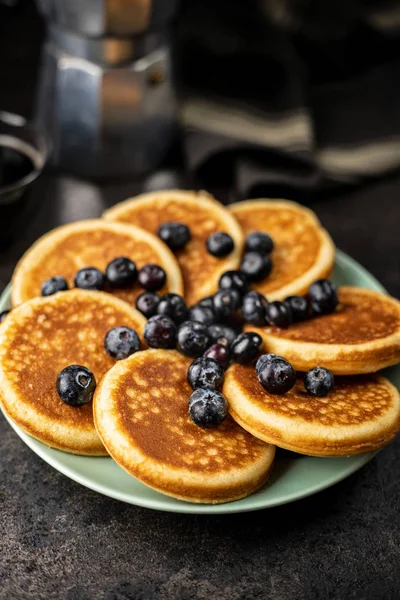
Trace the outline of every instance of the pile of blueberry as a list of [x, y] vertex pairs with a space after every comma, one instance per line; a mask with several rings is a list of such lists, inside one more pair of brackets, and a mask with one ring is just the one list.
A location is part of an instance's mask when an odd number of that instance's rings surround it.
[[[125, 289], [131, 287], [137, 282], [146, 290], [156, 291], [161, 289], [165, 285], [167, 277], [163, 268], [154, 264], [150, 264], [143, 266], [139, 271], [134, 262], [126, 257], [117, 257], [108, 264], [104, 273], [94, 267], [87, 267], [83, 268], [77, 272], [74, 278], [74, 284], [76, 288], [88, 290], [99, 291], [110, 289]], [[42, 296], [49, 296], [61, 291], [68, 291], [68, 283], [65, 278], [58, 276], [54, 276], [47, 280], [42, 285], [41, 290]]]

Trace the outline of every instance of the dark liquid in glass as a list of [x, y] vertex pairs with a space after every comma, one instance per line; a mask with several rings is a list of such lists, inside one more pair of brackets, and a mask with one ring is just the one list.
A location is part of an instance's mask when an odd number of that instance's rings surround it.
[[[3, 187], [18, 183], [18, 182], [36, 170], [37, 166], [31, 157], [19, 150], [0, 144], [0, 192]], [[32, 153], [35, 152], [32, 148]]]

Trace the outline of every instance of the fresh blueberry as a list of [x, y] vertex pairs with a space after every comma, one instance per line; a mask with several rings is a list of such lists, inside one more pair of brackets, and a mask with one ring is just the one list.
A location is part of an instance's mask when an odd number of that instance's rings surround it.
[[62, 401], [68, 405], [76, 407], [81, 406], [91, 401], [96, 387], [96, 381], [92, 372], [86, 367], [78, 365], [70, 365], [63, 369], [58, 376], [56, 384], [57, 393]]
[[261, 371], [263, 367], [266, 363], [275, 360], [284, 358], [282, 356], [271, 353], [267, 353], [269, 354], [265, 354], [261, 355], [257, 361], [255, 368], [257, 374]]
[[201, 388], [194, 391], [191, 395], [189, 401], [189, 414], [191, 419], [197, 426], [205, 428], [211, 428], [220, 425], [228, 415], [228, 403], [225, 397], [218, 391], [211, 389], [203, 389]]
[[141, 286], [145, 289], [151, 291], [156, 291], [161, 289], [165, 285], [167, 277], [165, 272], [163, 268], [157, 265], [153, 264], [148, 264], [143, 267], [139, 272], [138, 276], [138, 280]]
[[158, 314], [169, 316], [175, 323], [179, 324], [188, 319], [188, 311], [187, 306], [185, 301], [182, 297], [177, 294], [172, 293], [168, 293], [163, 295], [158, 306], [157, 311]]
[[191, 233], [189, 228], [185, 224], [178, 222], [165, 222], [159, 227], [158, 231], [158, 235], [161, 239], [170, 249], [174, 251], [179, 250], [184, 248], [191, 238]]
[[248, 252], [256, 252], [260, 254], [270, 254], [274, 247], [274, 243], [271, 237], [267, 233], [259, 232], [253, 232], [248, 235], [246, 239], [245, 250]]
[[230, 360], [230, 355], [231, 355], [229, 347], [225, 345], [220, 343], [216, 343], [209, 347], [206, 351], [203, 356], [206, 357], [211, 358], [215, 360], [225, 369], [229, 366]]
[[272, 269], [272, 262], [269, 256], [265, 254], [261, 254], [254, 252], [247, 252], [243, 257], [240, 267], [241, 272], [245, 274], [249, 282], [250, 280], [255, 282], [263, 280], [269, 275]]
[[194, 321], [186, 321], [179, 327], [177, 338], [177, 347], [179, 351], [188, 356], [193, 357], [201, 356], [210, 345], [210, 338], [206, 326], [201, 323]]
[[284, 304], [288, 307], [291, 313], [293, 322], [298, 322], [303, 321], [307, 319], [309, 315], [309, 309], [308, 302], [306, 298], [302, 296], [289, 296], [284, 300]]
[[260, 326], [260, 327], [266, 324], [265, 315], [266, 307], [268, 303], [265, 297], [259, 293], [255, 291], [251, 291], [244, 296], [242, 304], [242, 316], [244, 321], [253, 325]]
[[213, 309], [213, 296], [207, 296], [199, 301], [198, 304], [200, 306]]
[[308, 296], [312, 310], [314, 315], [323, 315], [331, 313], [335, 310], [338, 304], [337, 288], [332, 282], [326, 279], [322, 279], [315, 282], [309, 287]]
[[148, 319], [158, 313], [157, 312], [158, 306], [160, 302], [160, 298], [157, 294], [153, 292], [148, 291], [141, 294], [137, 297], [135, 305], [138, 310]]
[[282, 395], [292, 389], [296, 382], [296, 373], [291, 364], [283, 358], [278, 357], [273, 360], [266, 360], [257, 373], [259, 381], [266, 391], [272, 394]]
[[61, 291], [65, 291], [68, 290], [68, 283], [65, 278], [59, 276], [55, 276], [50, 278], [43, 283], [41, 287], [41, 292], [42, 296], [49, 296]]
[[267, 305], [265, 314], [267, 323], [271, 325], [280, 328], [287, 328], [292, 322], [292, 317], [290, 309], [284, 303], [279, 301], [275, 301]]
[[163, 315], [155, 315], [148, 320], [145, 326], [144, 333], [144, 338], [148, 346], [155, 348], [159, 348], [166, 349], [175, 348], [176, 344], [177, 328], [174, 322], [170, 317]]
[[242, 364], [248, 364], [254, 359], [262, 348], [263, 344], [262, 338], [257, 334], [253, 332], [247, 332], [239, 335], [234, 341], [231, 347], [231, 351], [233, 360]]
[[219, 290], [234, 289], [238, 291], [241, 296], [245, 295], [249, 290], [249, 285], [246, 276], [242, 272], [233, 270], [231, 271], [227, 271], [223, 273], [219, 281]]
[[231, 236], [224, 232], [215, 232], [208, 237], [206, 244], [207, 249], [209, 253], [216, 257], [224, 257], [231, 253], [234, 248], [234, 242]]
[[92, 267], [87, 267], [78, 271], [74, 279], [74, 283], [75, 287], [87, 290], [103, 290], [105, 283], [105, 278], [103, 274], [99, 269]]
[[214, 295], [213, 300], [213, 306], [216, 317], [223, 320], [229, 319], [233, 317], [236, 313], [240, 306], [241, 302], [241, 298], [239, 294], [236, 289], [224, 289], [219, 291]]
[[189, 313], [189, 317], [191, 321], [197, 321], [207, 326], [208, 326], [214, 323], [216, 319], [216, 317], [213, 310], [210, 308], [198, 305], [195, 305], [190, 308]]
[[322, 367], [315, 367], [307, 372], [304, 377], [304, 385], [306, 390], [310, 395], [320, 397], [324, 397], [333, 389], [334, 385], [334, 377], [332, 373], [327, 369]]
[[229, 326], [221, 324], [215, 324], [210, 326], [209, 326], [207, 330], [210, 337], [211, 343], [216, 344], [214, 343], [222, 344], [228, 347], [232, 344], [234, 340], [237, 336], [235, 329]]
[[121, 360], [140, 350], [140, 341], [136, 332], [131, 328], [124, 326], [117, 326], [107, 332], [104, 341], [104, 346], [107, 353], [114, 359]]
[[203, 357], [197, 358], [190, 366], [187, 373], [187, 378], [188, 382], [193, 389], [204, 388], [221, 389], [224, 379], [224, 371], [221, 365], [217, 361], [212, 358], [207, 357]]
[[5, 310], [0, 313], [0, 323], [2, 323], [6, 318], [11, 311], [9, 310]]
[[108, 284], [113, 288], [126, 288], [132, 286], [135, 282], [137, 278], [137, 267], [133, 261], [126, 257], [118, 257], [113, 260], [107, 265], [105, 273]]

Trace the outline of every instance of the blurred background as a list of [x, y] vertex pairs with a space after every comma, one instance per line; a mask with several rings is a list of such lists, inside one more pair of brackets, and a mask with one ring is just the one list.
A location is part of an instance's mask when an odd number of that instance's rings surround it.
[[4, 286], [17, 257], [37, 236], [55, 225], [79, 218], [99, 215], [106, 206], [142, 191], [176, 186], [207, 189], [223, 202], [257, 196], [290, 198], [312, 206], [339, 244], [384, 280], [390, 291], [400, 296], [398, 272], [400, 209], [399, 195], [400, 131], [400, 2], [377, 0], [201, 0], [0, 0], [0, 112], [0, 147], [0, 279]]

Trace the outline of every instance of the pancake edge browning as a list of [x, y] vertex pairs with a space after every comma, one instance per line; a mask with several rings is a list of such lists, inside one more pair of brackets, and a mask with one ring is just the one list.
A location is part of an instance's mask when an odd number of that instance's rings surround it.
[[[262, 328], [246, 326], [245, 330], [256, 331], [263, 339], [267, 351], [284, 356], [293, 366], [297, 371], [306, 371], [318, 365], [327, 368], [337, 375], [354, 375], [372, 373], [400, 362], [400, 329], [386, 337], [362, 343], [350, 344], [330, 344], [314, 342], [305, 342], [277, 337], [270, 328]], [[384, 296], [385, 301], [394, 305], [400, 314], [400, 304], [396, 299], [376, 291], [348, 286], [341, 286], [341, 288], [349, 291], [362, 289], [365, 293], [380, 297]]]
[[99, 299], [106, 299], [108, 305], [116, 305], [130, 316], [134, 313], [135, 317], [142, 323], [138, 333], [143, 341], [143, 331], [146, 320], [136, 309], [132, 308], [125, 302], [104, 292], [77, 290], [71, 290], [67, 292], [60, 292], [50, 297], [32, 299], [12, 310], [0, 328], [0, 403], [3, 411], [20, 429], [47, 446], [72, 454], [91, 456], [107, 456], [108, 454], [97, 433], [95, 427], [86, 431], [70, 424], [60, 423], [44, 414], [37, 411], [31, 406], [22, 402], [4, 370], [2, 364], [1, 357], [4, 350], [9, 333], [14, 323], [18, 321], [19, 315], [23, 313], [50, 301], [56, 305], [58, 299], [68, 294], [72, 301], [75, 294], [94, 296]]
[[[136, 360], [140, 360], [144, 352], [138, 352], [127, 359], [116, 364], [103, 378], [96, 390], [94, 398], [94, 421], [99, 435], [112, 458], [133, 477], [162, 494], [193, 503], [201, 503], [216, 504], [234, 501], [246, 497], [260, 488], [266, 483], [272, 471], [276, 448], [271, 445], [266, 445], [266, 452], [258, 460], [235, 472], [225, 473], [222, 467], [220, 473], [211, 475], [204, 473], [194, 473], [188, 468], [167, 465], [144, 452], [139, 446], [133, 444], [118, 427], [116, 420], [112, 415], [114, 408], [114, 401], [112, 397], [112, 391], [117, 382]], [[175, 351], [167, 350], [145, 350], [147, 359], [152, 360], [154, 356], [161, 356]]]
[[[60, 226], [48, 232], [42, 236], [28, 249], [17, 263], [12, 277], [11, 304], [15, 307], [30, 299], [24, 293], [24, 286], [29, 277], [32, 266], [36, 267], [51, 250], [57, 251], [61, 247], [63, 240], [68, 238], [72, 234], [93, 230], [97, 231], [101, 228], [117, 233], [124, 234], [147, 242], [163, 257], [163, 265], [167, 272], [169, 293], [183, 294], [183, 281], [179, 266], [172, 252], [159, 238], [144, 230], [131, 224], [112, 222], [108, 222], [102, 219], [88, 219]], [[115, 258], [121, 255], [117, 247], [116, 248]], [[62, 275], [62, 273], [55, 273], [55, 275]]]
[[397, 388], [383, 377], [376, 377], [377, 382], [387, 387], [393, 400], [393, 405], [389, 411], [379, 419], [379, 429], [376, 420], [358, 425], [343, 425], [336, 427], [305, 421], [300, 418], [291, 418], [276, 413], [271, 410], [264, 410], [257, 406], [248, 397], [234, 378], [232, 371], [227, 370], [223, 391], [229, 402], [231, 416], [234, 420], [251, 434], [268, 443], [304, 455], [322, 457], [333, 457], [350, 456], [375, 451], [389, 444], [400, 431], [400, 397]]
[[329, 278], [333, 270], [335, 261], [335, 246], [332, 239], [326, 229], [322, 226], [315, 213], [311, 210], [295, 202], [286, 200], [274, 199], [261, 199], [247, 200], [231, 204], [228, 207], [235, 217], [238, 212], [250, 210], [255, 207], [259, 207], [261, 203], [266, 205], [270, 208], [283, 209], [291, 208], [302, 214], [314, 228], [320, 240], [320, 249], [313, 265], [300, 276], [289, 283], [280, 288], [268, 293], [267, 297], [269, 301], [281, 300], [291, 295], [300, 295], [306, 293], [313, 282], [318, 279], [325, 278]]
[[[126, 214], [129, 214], [131, 207], [142, 205], [143, 209], [154, 210], [152, 204], [157, 200], [167, 199], [173, 197], [173, 200], [192, 206], [194, 211], [199, 202], [208, 207], [211, 214], [217, 212], [219, 220], [223, 222], [224, 226], [220, 229], [226, 231], [233, 238], [234, 244], [234, 250], [227, 256], [220, 259], [213, 272], [212, 278], [200, 287], [196, 288], [196, 294], [192, 293], [192, 297], [188, 298], [189, 304], [193, 304], [208, 295], [217, 291], [219, 278], [225, 271], [238, 269], [240, 264], [244, 245], [244, 237], [242, 229], [236, 219], [227, 208], [211, 195], [204, 191], [191, 191], [172, 189], [142, 194], [125, 200], [104, 212], [103, 217], [105, 220], [125, 222]], [[204, 253], [207, 253], [206, 247], [204, 245]]]

